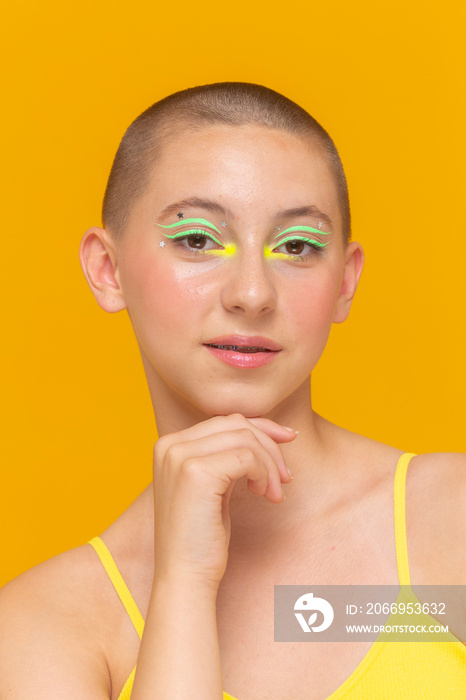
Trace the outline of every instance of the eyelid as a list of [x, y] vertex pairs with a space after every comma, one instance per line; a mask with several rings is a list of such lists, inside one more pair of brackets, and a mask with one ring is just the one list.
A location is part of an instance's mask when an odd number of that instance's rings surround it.
[[174, 223], [169, 225], [164, 225], [158, 224], [156, 225], [167, 229], [171, 229], [190, 224], [198, 224], [210, 227], [218, 233], [221, 234], [221, 231], [217, 227], [207, 220], [202, 218], [189, 218], [187, 219], [183, 219]]
[[330, 232], [325, 232], [310, 226], [301, 225], [299, 226], [294, 226], [284, 230], [277, 235], [274, 239], [275, 240], [280, 237], [288, 233], [297, 232], [303, 232], [316, 233], [319, 235], [326, 235], [324, 236], [330, 235]]
[[[202, 229], [188, 229], [171, 235], [163, 233], [164, 236], [174, 240], [182, 238], [186, 238], [193, 235], [201, 235], [206, 237], [213, 241], [223, 248], [224, 246], [214, 235], [209, 232]], [[156, 225], [161, 226], [160, 223]], [[167, 226], [163, 228], [168, 228]]]
[[308, 237], [300, 236], [289, 236], [279, 241], [274, 245], [269, 247], [269, 250], [272, 252], [286, 243], [292, 241], [301, 241], [307, 243], [316, 247], [321, 248], [325, 247], [329, 244], [326, 242], [322, 242]]

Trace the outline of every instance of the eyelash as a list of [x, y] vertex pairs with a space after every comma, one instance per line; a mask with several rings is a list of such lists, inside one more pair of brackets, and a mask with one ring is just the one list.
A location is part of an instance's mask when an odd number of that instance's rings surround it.
[[221, 245], [219, 241], [202, 229], [190, 229], [190, 230], [176, 235], [170, 238], [175, 245], [190, 253], [197, 255], [201, 255], [212, 250], [222, 250], [222, 248], [196, 249], [184, 244], [190, 238], [195, 237], [206, 240], [210, 240], [217, 245]]
[[[175, 246], [195, 255], [204, 255], [208, 252], [213, 251], [219, 251], [223, 250], [223, 247], [219, 240], [202, 229], [194, 229], [194, 228], [170, 236], [166, 236]], [[192, 248], [184, 243], [190, 238], [199, 238], [211, 241], [221, 247], [215, 248], [200, 249]]]
[[[286, 238], [273, 248], [267, 248], [270, 255], [277, 254], [290, 261], [296, 261], [303, 262], [308, 261], [318, 255], [325, 257], [324, 249], [328, 244], [298, 236]], [[192, 229], [169, 237], [176, 247], [179, 247], [193, 255], [204, 255], [212, 251], [224, 251], [223, 246], [219, 248], [198, 249], [190, 247], [186, 243], [189, 238], [196, 237], [205, 240], [209, 240], [218, 245], [222, 245], [216, 238], [204, 230], [200, 229]], [[308, 246], [311, 250], [307, 253], [302, 255], [287, 253], [279, 253], [279, 248], [290, 243], [295, 243], [301, 242]]]
[[[277, 253], [280, 255], [286, 256], [287, 259], [297, 261], [306, 261], [318, 255], [325, 257], [325, 248], [327, 244], [317, 241], [297, 236], [299, 237], [294, 237], [286, 238], [273, 248], [268, 249], [271, 255]], [[290, 243], [295, 243], [300, 242], [310, 247], [311, 249], [307, 254], [302, 255], [287, 253], [278, 253], [279, 248]]]

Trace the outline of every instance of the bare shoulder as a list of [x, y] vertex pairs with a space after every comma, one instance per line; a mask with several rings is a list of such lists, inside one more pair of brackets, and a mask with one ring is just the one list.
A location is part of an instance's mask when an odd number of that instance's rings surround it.
[[111, 698], [110, 680], [104, 649], [106, 618], [97, 612], [105, 607], [103, 599], [105, 593], [100, 583], [99, 563], [91, 547], [86, 545], [57, 556], [29, 570], [2, 588], [0, 595], [0, 698], [20, 700], [33, 697], [37, 700], [60, 698], [86, 698], [98, 700]]
[[413, 582], [429, 584], [466, 584], [466, 550], [464, 546], [466, 539], [466, 453], [434, 453], [415, 456], [411, 461], [408, 469], [406, 485], [406, 510], [409, 552]]

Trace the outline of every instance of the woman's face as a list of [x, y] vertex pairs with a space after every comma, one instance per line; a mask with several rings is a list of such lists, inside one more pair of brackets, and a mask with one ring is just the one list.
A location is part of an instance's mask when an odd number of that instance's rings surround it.
[[197, 130], [186, 130], [167, 142], [153, 172], [147, 191], [135, 204], [122, 239], [116, 246], [117, 276], [142, 353], [153, 400], [167, 392], [179, 403], [207, 416], [240, 412], [247, 416], [270, 415], [304, 385], [324, 349], [332, 322], [344, 320], [350, 306], [340, 294], [346, 290], [348, 261], [354, 249], [343, 244], [337, 195], [332, 176], [320, 152], [306, 141], [284, 132], [251, 125], [236, 127], [217, 125]]

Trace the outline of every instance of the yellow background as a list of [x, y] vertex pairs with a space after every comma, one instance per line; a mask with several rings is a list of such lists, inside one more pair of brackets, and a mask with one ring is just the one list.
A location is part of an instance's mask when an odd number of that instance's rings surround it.
[[88, 0], [73, 3], [28, 1], [11, 5], [2, 18], [1, 154], [2, 416], [0, 503], [0, 584], [43, 559], [81, 543], [103, 530], [149, 482], [155, 429], [141, 364], [127, 317], [101, 312], [86, 285], [78, 263], [78, 243], [86, 227], [100, 222], [100, 203], [111, 162], [124, 128], [146, 107], [168, 93], [196, 84], [227, 80], [264, 83], [302, 104], [329, 130], [340, 150], [349, 181], [355, 237], [363, 243], [368, 258], [350, 321], [334, 329], [326, 354], [313, 378], [315, 408], [328, 418], [351, 429], [410, 451], [465, 451], [465, 213], [464, 10], [464, 3], [396, 0], [388, 4], [356, 1], [272, 4], [264, 1], [147, 3]]

